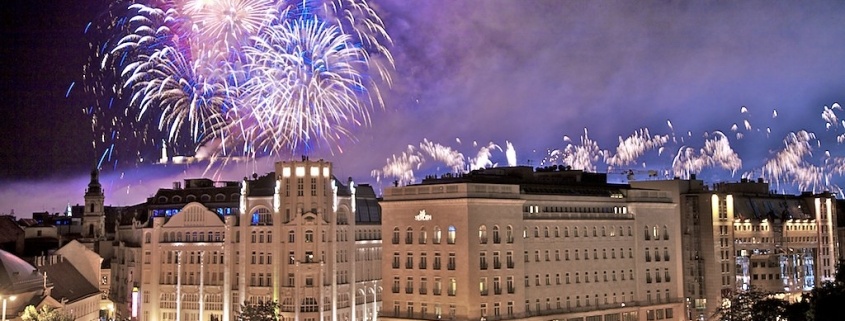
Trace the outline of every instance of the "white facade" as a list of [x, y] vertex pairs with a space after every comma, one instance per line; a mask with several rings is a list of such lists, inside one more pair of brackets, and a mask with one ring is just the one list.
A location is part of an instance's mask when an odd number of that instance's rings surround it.
[[680, 320], [684, 317], [680, 249], [681, 236], [677, 208], [666, 191], [630, 189], [623, 185], [606, 184], [602, 175], [593, 179], [602, 182], [580, 182], [591, 174], [574, 171], [533, 172], [529, 167], [484, 170], [463, 176], [429, 180], [417, 185], [386, 189], [382, 205], [384, 216], [382, 227], [387, 239], [384, 243], [383, 279], [387, 282], [382, 318], [394, 320], [566, 320], [581, 321]]
[[[205, 189], [195, 196], [189, 187], [174, 189], [166, 202], [172, 202], [173, 198], [196, 199], [172, 212], [150, 209], [151, 223], [117, 235], [137, 235], [137, 241], [127, 241], [117, 252], [118, 259], [112, 262], [113, 274], [122, 273], [124, 277], [115, 276], [118, 290], [129, 301], [138, 298], [127, 309], [136, 309], [136, 320], [234, 320], [243, 302], [278, 301], [284, 320], [371, 320], [380, 307], [380, 227], [377, 222], [360, 220], [357, 187], [351, 180], [346, 187], [333, 178], [329, 161], [277, 162], [275, 174], [242, 181], [235, 195], [221, 192], [219, 199], [214, 193], [225, 189]], [[233, 209], [224, 205], [233, 197], [237, 198]], [[151, 202], [169, 194], [160, 192]], [[365, 210], [372, 210], [373, 198]], [[139, 275], [133, 281], [126, 274]]]

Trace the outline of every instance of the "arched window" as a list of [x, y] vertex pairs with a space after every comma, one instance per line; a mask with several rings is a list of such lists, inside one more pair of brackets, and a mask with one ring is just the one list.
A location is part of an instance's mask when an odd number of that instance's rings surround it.
[[251, 217], [251, 225], [272, 225], [272, 217], [271, 213], [269, 209], [263, 207], [259, 207], [254, 210]]
[[288, 232], [288, 242], [290, 243], [294, 243], [295, 241], [295, 232], [292, 230]]
[[480, 244], [486, 244], [487, 242], [487, 230], [485, 225], [481, 225], [478, 230], [478, 235]]
[[492, 234], [493, 239], [493, 243], [498, 244], [500, 243], [499, 227], [494, 225], [492, 229], [493, 236]]
[[186, 202], [194, 202], [196, 200], [196, 196], [194, 195], [189, 195], [187, 196], [186, 197]]
[[550, 236], [549, 232], [549, 228], [548, 227], [544, 227], [544, 237], [548, 238]]
[[305, 233], [305, 242], [310, 243], [314, 242], [314, 234], [312, 230], [307, 230]]
[[523, 232], [523, 239], [527, 239], [528, 237], [529, 232], [528, 231], [528, 227], [524, 227]]
[[421, 227], [419, 237], [419, 244], [426, 244], [427, 242], [427, 232], [425, 227]]
[[151, 241], [151, 235], [150, 233], [146, 233], [145, 236], [145, 243], [150, 243]]
[[392, 244], [399, 244], [400, 234], [399, 228], [397, 227], [395, 227], [393, 231], [392, 242]]
[[439, 226], [435, 226], [434, 229], [433, 243], [435, 244], [439, 244], [441, 243], [442, 233], [441, 228], [440, 230]]
[[577, 226], [575, 227], [574, 228], [574, 237], [578, 237], [579, 235], [579, 231]]
[[666, 225], [664, 225], [663, 228], [663, 238], [664, 240], [668, 240], [669, 238], [668, 229]]
[[413, 230], [411, 227], [407, 227], [406, 231], [406, 235], [405, 244], [413, 244]]
[[513, 229], [512, 226], [508, 225], [506, 229], [506, 233], [507, 243], [513, 243], [514, 241]]
[[554, 230], [554, 237], [558, 238], [559, 236], [560, 238], [560, 231], [559, 227], [556, 226]]
[[644, 239], [646, 240], [650, 240], [651, 238], [650, 231], [648, 226], [645, 226], [644, 229]]
[[450, 225], [448, 228], [447, 243], [450, 244], [455, 244], [456, 236], [456, 230], [454, 226]]

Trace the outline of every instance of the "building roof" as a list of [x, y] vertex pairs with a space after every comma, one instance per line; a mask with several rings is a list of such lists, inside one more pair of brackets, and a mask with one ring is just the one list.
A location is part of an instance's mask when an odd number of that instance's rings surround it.
[[24, 234], [23, 229], [14, 221], [14, 217], [10, 216], [0, 216], [0, 243], [16, 242], [20, 236]]
[[0, 293], [20, 293], [27, 292], [39, 289], [43, 287], [43, 279], [34, 266], [11, 253], [0, 250]]
[[552, 166], [534, 169], [527, 166], [487, 168], [475, 170], [465, 174], [447, 174], [440, 177], [429, 176], [424, 179], [420, 185], [461, 183], [500, 184], [520, 185], [520, 194], [557, 195], [598, 196], [608, 196], [621, 193], [622, 189], [630, 189], [630, 185], [607, 183], [607, 174], [586, 172], [579, 170], [572, 170], [567, 167]]
[[61, 261], [48, 265], [42, 266], [41, 269], [47, 273], [48, 280], [52, 282], [54, 286], [51, 292], [50, 296], [60, 302], [67, 299], [67, 302], [73, 302], [95, 295], [99, 295], [99, 289], [93, 285], [68, 261], [60, 260]]
[[381, 209], [374, 190], [369, 184], [364, 184], [356, 186], [356, 224], [381, 224]]

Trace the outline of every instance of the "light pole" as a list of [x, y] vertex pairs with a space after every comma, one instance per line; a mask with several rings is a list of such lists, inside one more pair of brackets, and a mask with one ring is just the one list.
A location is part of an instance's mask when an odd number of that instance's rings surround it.
[[2, 297], [2, 312], [3, 316], [2, 317], [2, 321], [7, 321], [6, 317], [7, 307], [7, 300], [14, 301], [16, 298], [16, 296], [12, 295], [12, 296]]

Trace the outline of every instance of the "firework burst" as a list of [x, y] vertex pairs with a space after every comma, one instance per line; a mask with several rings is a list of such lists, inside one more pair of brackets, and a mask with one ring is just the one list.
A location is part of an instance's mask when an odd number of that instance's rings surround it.
[[[115, 3], [95, 28], [99, 43], [92, 43], [93, 58], [86, 68], [86, 90], [98, 97], [97, 103], [88, 110], [94, 120], [92, 127], [100, 137], [94, 147], [125, 142], [108, 137], [107, 133], [132, 130], [142, 145], [183, 147], [181, 152], [195, 154], [200, 147], [208, 157], [265, 155], [297, 152], [325, 141], [331, 150], [342, 138], [352, 138], [353, 127], [369, 125], [371, 109], [383, 106], [379, 85], [389, 85], [393, 59], [388, 49], [391, 42], [382, 21], [367, 2], [358, 0], [332, 1], [216, 0], [149, 1]], [[123, 112], [113, 112], [116, 103]], [[103, 120], [110, 120], [112, 125], [104, 125]]]

